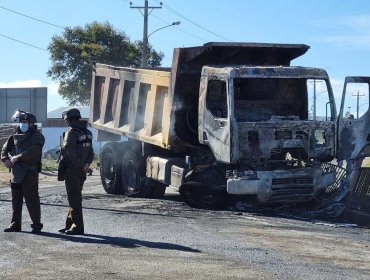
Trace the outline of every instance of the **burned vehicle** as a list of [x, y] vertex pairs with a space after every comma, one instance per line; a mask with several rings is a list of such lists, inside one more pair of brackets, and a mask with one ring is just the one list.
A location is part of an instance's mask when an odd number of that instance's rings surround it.
[[42, 154], [42, 158], [51, 160], [51, 159], [55, 160], [59, 158], [60, 150], [60, 145], [58, 145], [54, 147], [53, 148], [44, 150]]
[[370, 226], [370, 125], [370, 112], [369, 108], [370, 100], [370, 77], [358, 76], [346, 77], [344, 85], [340, 110], [337, 121], [337, 132], [338, 136], [337, 151], [337, 157], [340, 162], [346, 162], [346, 167], [349, 174], [348, 186], [343, 187], [344, 192], [343, 197], [346, 195], [345, 204], [344, 217], [353, 222], [363, 225]]
[[[91, 97], [90, 124], [98, 130], [97, 137], [99, 141], [109, 141], [102, 149], [100, 157], [102, 184], [107, 192], [160, 197], [168, 185], [177, 188], [189, 204], [202, 207], [209, 207], [222, 203], [225, 194], [255, 196], [260, 203], [302, 202], [311, 200], [336, 180], [336, 173], [322, 168], [322, 164], [333, 160], [336, 152], [336, 136], [335, 132], [336, 106], [328, 75], [325, 70], [307, 67], [291, 66], [291, 61], [305, 53], [310, 46], [298, 44], [227, 43], [209, 43], [202, 46], [174, 49], [172, 68], [137, 69], [96, 64], [93, 74]], [[123, 135], [129, 140], [121, 141]]]

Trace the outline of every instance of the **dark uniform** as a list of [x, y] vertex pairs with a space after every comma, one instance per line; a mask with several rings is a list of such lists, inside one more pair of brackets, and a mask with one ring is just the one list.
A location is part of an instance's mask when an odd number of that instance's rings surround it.
[[69, 234], [84, 234], [84, 226], [82, 210], [82, 191], [83, 185], [86, 179], [86, 173], [90, 172], [90, 168], [89, 166], [92, 162], [94, 156], [92, 146], [92, 133], [87, 128], [87, 121], [80, 121], [80, 112], [75, 108], [63, 113], [63, 118], [67, 120], [70, 127], [64, 136], [62, 147], [62, 157], [60, 164], [65, 165], [62, 178], [64, 176], [66, 189], [69, 205], [69, 209], [65, 223], [65, 227], [58, 232]]
[[1, 159], [7, 166], [11, 168], [13, 176], [11, 182], [12, 203], [13, 213], [10, 226], [3, 231], [20, 231], [22, 224], [22, 214], [23, 198], [24, 198], [32, 223], [32, 232], [38, 232], [42, 230], [40, 201], [38, 187], [39, 172], [41, 168], [41, 161], [42, 149], [45, 139], [41, 132], [37, 130], [37, 126], [33, 125], [28, 128], [29, 123], [35, 123], [36, 119], [33, 114], [22, 112], [19, 117], [19, 121], [27, 123], [27, 130], [23, 133], [21, 129], [22, 122], [17, 128], [14, 134], [10, 136], [2, 148], [1, 155]]

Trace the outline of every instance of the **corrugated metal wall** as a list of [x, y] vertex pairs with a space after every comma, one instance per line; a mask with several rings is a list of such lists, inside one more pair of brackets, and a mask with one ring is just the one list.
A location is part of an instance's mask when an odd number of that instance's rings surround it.
[[21, 109], [21, 110], [35, 114], [38, 123], [45, 123], [47, 119], [47, 87], [40, 87], [36, 88], [0, 88], [0, 123], [11, 123], [12, 119], [11, 118], [17, 108]]

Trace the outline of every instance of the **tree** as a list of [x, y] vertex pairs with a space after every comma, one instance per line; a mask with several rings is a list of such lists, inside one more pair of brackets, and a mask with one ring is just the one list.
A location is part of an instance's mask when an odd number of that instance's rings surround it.
[[[51, 57], [52, 66], [47, 70], [47, 75], [60, 83], [58, 91], [61, 96], [68, 101], [69, 105], [88, 105], [90, 97], [90, 90], [92, 77], [93, 63], [96, 62], [119, 66], [134, 67], [140, 66], [142, 54], [142, 41], [131, 42], [125, 33], [118, 31], [108, 22], [102, 23], [93, 22], [85, 26], [85, 28], [80, 27], [66, 28], [61, 36], [54, 36], [48, 47]], [[159, 67], [164, 55], [165, 54], [155, 51], [149, 46], [149, 60], [148, 64], [152, 67]]]

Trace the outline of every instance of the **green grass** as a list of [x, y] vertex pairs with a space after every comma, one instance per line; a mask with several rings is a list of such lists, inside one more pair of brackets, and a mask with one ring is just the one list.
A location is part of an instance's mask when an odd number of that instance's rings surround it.
[[2, 161], [0, 161], [0, 172], [8, 172], [8, 169]]
[[58, 167], [58, 163], [54, 160], [42, 159], [42, 170], [53, 171], [57, 171]]
[[[43, 170], [52, 171], [57, 171], [58, 167], [58, 163], [54, 160], [42, 159], [42, 168]], [[98, 161], [94, 160], [91, 165], [92, 170], [93, 169], [97, 169], [97, 162]]]

